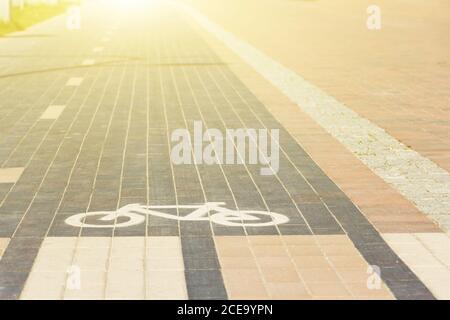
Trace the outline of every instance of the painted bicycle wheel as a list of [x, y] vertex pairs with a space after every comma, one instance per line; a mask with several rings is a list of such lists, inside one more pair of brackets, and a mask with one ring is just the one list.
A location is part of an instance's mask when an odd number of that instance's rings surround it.
[[[65, 223], [75, 227], [92, 228], [120, 228], [132, 226], [137, 225], [145, 221], [145, 216], [138, 214], [128, 212], [124, 213], [108, 212], [93, 212], [89, 213], [83, 213], [74, 215], [66, 219]], [[100, 224], [86, 223], [86, 220], [91, 220], [90, 217], [98, 217], [95, 220]], [[118, 222], [117, 220], [123, 217], [127, 218], [127, 220], [123, 222]], [[103, 222], [107, 222], [111, 222], [106, 224]]]
[[228, 210], [215, 213], [210, 216], [211, 221], [217, 224], [228, 226], [253, 227], [257, 227], [272, 226], [287, 223], [290, 219], [284, 215], [273, 212], [257, 211], [236, 211]]

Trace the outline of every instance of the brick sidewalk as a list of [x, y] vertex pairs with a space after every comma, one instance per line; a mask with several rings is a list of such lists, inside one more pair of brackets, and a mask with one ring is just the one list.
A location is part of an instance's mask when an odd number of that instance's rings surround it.
[[320, 87], [331, 95], [363, 116], [379, 125], [396, 138], [435, 162], [450, 172], [450, 130], [448, 121], [450, 112], [447, 106], [449, 97], [447, 76], [450, 71], [448, 60], [450, 42], [447, 36], [450, 26], [448, 19], [449, 3], [441, 0], [428, 1], [425, 5], [422, 1], [414, 0], [406, 4], [383, 0], [376, 3], [380, 8], [382, 15], [382, 27], [380, 31], [369, 31], [366, 27], [366, 8], [373, 3], [369, 1], [354, 2], [349, 0], [327, 3], [301, 1], [251, 0], [246, 1], [232, 0], [219, 4], [205, 0], [185, 0], [230, 31], [257, 47]]
[[[72, 32], [64, 30], [64, 18], [55, 19], [26, 34], [45, 33], [49, 37], [41, 38], [22, 56], [21, 46], [28, 46], [30, 39], [22, 40], [13, 46], [0, 42], [0, 65], [17, 60], [0, 73], [1, 92], [0, 191], [0, 299], [391, 299], [429, 299], [446, 296], [435, 283], [421, 277], [423, 265], [404, 254], [415, 240], [428, 245], [423, 256], [446, 257], [440, 250], [450, 239], [427, 219], [421, 219], [417, 238], [381, 234], [375, 219], [355, 205], [354, 194], [336, 186], [334, 173], [326, 163], [315, 161], [316, 153], [310, 153], [306, 135], [295, 131], [299, 121], [310, 121], [286, 102], [287, 111], [279, 108], [282, 104], [267, 102], [268, 95], [280, 103], [285, 98], [257, 76], [245, 78], [248, 66], [211, 39], [187, 17], [168, 4], [122, 14], [118, 11], [105, 15], [105, 6], [91, 4], [81, 30]], [[192, 132], [194, 121], [201, 121], [204, 128], [229, 129], [245, 128], [280, 129], [280, 169], [275, 175], [262, 176], [259, 165], [174, 165], [170, 157], [172, 132], [184, 128]], [[263, 226], [240, 223], [233, 227], [212, 219], [210, 211], [207, 220], [189, 221], [146, 215], [142, 222], [124, 227], [127, 218], [116, 216], [110, 228], [88, 215], [83, 216], [81, 228], [69, 223], [67, 219], [79, 214], [117, 210], [131, 204], [143, 206], [173, 206], [167, 213], [177, 217], [187, 216], [182, 205], [201, 205], [209, 202], [222, 202], [229, 210], [275, 212], [289, 218], [287, 223]], [[337, 143], [323, 136], [327, 148]], [[430, 230], [443, 238], [434, 246], [437, 238], [429, 235]], [[80, 281], [81, 287], [73, 288], [74, 275]], [[377, 285], [376, 269], [380, 268], [381, 284]], [[269, 95], [255, 94], [257, 85]], [[448, 270], [449, 260], [440, 261]], [[375, 278], [375, 289], [367, 284]], [[308, 127], [321, 133], [311, 122]]]

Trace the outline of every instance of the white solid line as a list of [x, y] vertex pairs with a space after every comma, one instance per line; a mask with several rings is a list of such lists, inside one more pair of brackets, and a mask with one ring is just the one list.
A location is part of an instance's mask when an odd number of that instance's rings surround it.
[[319, 88], [303, 79], [300, 75], [279, 63], [246, 42], [238, 38], [189, 6], [176, 2], [177, 6], [196, 20], [202, 27], [215, 36], [294, 102], [307, 114], [379, 176], [412, 202], [422, 212], [429, 215], [446, 230], [450, 232], [450, 174], [427, 158], [410, 149], [390, 135], [383, 129], [358, 114]]
[[79, 77], [75, 77], [71, 78], [67, 81], [66, 86], [80, 86], [83, 81], [83, 78]]
[[59, 117], [65, 108], [65, 106], [63, 105], [52, 105], [47, 108], [45, 112], [41, 115], [40, 119], [45, 120], [53, 120], [59, 118]]

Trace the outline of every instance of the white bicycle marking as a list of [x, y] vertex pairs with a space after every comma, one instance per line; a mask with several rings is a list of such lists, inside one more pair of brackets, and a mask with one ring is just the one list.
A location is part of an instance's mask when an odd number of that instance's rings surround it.
[[[141, 224], [145, 221], [145, 216], [150, 215], [173, 220], [186, 221], [210, 221], [217, 224], [227, 226], [238, 226], [257, 227], [272, 226], [286, 223], [290, 220], [287, 216], [273, 212], [249, 210], [238, 211], [224, 208], [225, 202], [209, 202], [202, 205], [156, 206], [148, 206], [137, 204], [129, 204], [115, 211], [103, 211], [77, 214], [69, 217], [64, 221], [69, 225], [76, 227], [91, 228], [119, 228], [128, 227]], [[161, 209], [193, 209], [193, 211], [187, 215], [183, 216], [179, 216], [158, 211]], [[96, 221], [103, 222], [112, 222], [109, 224], [91, 224], [85, 222], [86, 218], [91, 217], [98, 217]], [[117, 219], [122, 217], [129, 218], [124, 222], [117, 222]], [[265, 217], [270, 218], [265, 222], [261, 219]]]

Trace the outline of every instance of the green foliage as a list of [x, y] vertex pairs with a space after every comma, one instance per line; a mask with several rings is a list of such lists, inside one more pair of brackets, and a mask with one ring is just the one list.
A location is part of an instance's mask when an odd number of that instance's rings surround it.
[[31, 26], [35, 24], [43, 21], [52, 17], [63, 13], [66, 11], [67, 7], [74, 3], [74, 1], [62, 1], [56, 5], [52, 6], [43, 4], [31, 5], [25, 5], [23, 9], [21, 9], [18, 7], [12, 7], [11, 12], [11, 22], [7, 23], [0, 23], [0, 36], [13, 32], [24, 30]]

